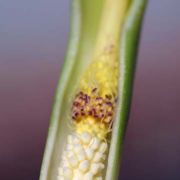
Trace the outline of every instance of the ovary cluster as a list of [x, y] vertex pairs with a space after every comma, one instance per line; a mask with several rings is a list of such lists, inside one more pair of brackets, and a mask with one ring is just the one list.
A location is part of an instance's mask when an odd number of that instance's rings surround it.
[[58, 179], [61, 180], [102, 180], [102, 171], [103, 171], [105, 167], [104, 162], [106, 158], [107, 148], [107, 144], [105, 141], [101, 140], [95, 136], [92, 136], [90, 133], [86, 132], [80, 133], [82, 134], [76, 133], [68, 136], [66, 147], [63, 153], [61, 165], [60, 164]]
[[103, 53], [101, 54], [89, 65], [81, 79], [76, 93], [72, 103], [71, 112], [73, 131], [68, 137], [64, 149], [63, 153], [61, 157], [61, 162], [58, 171], [58, 180], [103, 180], [103, 172], [105, 168], [105, 163], [106, 157], [108, 153], [108, 133], [111, 132], [116, 105], [117, 102], [118, 66], [115, 50], [113, 45], [109, 45], [111, 46], [106, 47]]

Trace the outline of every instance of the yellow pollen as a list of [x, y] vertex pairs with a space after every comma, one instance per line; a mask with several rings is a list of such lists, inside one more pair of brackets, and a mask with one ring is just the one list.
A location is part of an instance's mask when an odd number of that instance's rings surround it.
[[108, 130], [107, 125], [103, 124], [105, 123], [97, 122], [94, 118], [90, 117], [88, 117], [75, 124], [75, 128], [77, 133], [82, 134], [80, 133], [86, 132], [90, 133], [92, 135], [96, 136], [101, 139], [105, 139], [107, 134], [108, 134]]

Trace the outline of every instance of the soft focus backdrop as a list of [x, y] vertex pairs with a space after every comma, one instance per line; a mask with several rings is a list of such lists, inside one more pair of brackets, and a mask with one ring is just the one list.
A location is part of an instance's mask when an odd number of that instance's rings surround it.
[[[68, 39], [70, 2], [66, 0], [0, 0], [0, 180], [38, 180], [40, 168], [47, 132], [49, 119], [55, 90], [59, 76], [59, 71], [63, 62]], [[144, 22], [137, 67], [131, 112], [125, 141], [123, 159], [121, 171], [121, 180], [180, 180], [180, 83], [179, 79], [180, 75], [180, 0], [150, 0]]]

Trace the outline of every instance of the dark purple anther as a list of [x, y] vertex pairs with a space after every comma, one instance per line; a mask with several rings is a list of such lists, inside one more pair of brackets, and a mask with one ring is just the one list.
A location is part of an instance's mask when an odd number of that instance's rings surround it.
[[92, 93], [95, 93], [97, 89], [98, 88], [94, 88], [92, 91]]
[[89, 111], [88, 114], [91, 115], [92, 115], [92, 111]]
[[80, 114], [83, 116], [85, 116], [85, 113], [83, 112]]
[[93, 115], [94, 114], [96, 114], [96, 111], [94, 107], [92, 110]]
[[73, 115], [76, 117], [80, 114], [77, 112]]
[[109, 101], [105, 103], [109, 106], [112, 106], [112, 103]]
[[102, 97], [96, 97], [96, 100], [102, 100]]
[[98, 115], [96, 114], [95, 113], [94, 118], [98, 118]]
[[79, 106], [80, 104], [80, 103], [75, 101], [73, 104], [75, 106]]
[[87, 104], [89, 102], [89, 98], [88, 98], [87, 94], [86, 94], [84, 99]]
[[108, 112], [108, 116], [112, 116], [112, 113]]
[[101, 117], [102, 119], [104, 116], [104, 114], [102, 114]]

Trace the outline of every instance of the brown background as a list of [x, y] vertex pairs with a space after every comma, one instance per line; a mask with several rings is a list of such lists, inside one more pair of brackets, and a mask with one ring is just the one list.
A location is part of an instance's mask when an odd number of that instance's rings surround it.
[[[51, 108], [53, 100], [53, 96], [59, 75], [59, 70], [63, 61], [66, 47], [69, 28], [69, 1], [65, 0], [33, 0], [29, 1], [19, 0], [6, 0], [0, 2], [0, 180], [36, 180], [38, 179], [48, 125]], [[180, 83], [179, 79], [180, 75], [180, 1], [176, 0], [150, 0], [144, 23], [137, 67], [132, 106], [128, 129], [126, 134], [121, 174], [121, 180], [180, 180], [180, 98], [179, 94], [180, 90]]]

